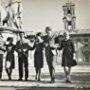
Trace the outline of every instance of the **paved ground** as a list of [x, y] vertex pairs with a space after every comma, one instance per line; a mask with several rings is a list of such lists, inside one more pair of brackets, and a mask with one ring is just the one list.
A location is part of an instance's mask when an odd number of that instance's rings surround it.
[[90, 67], [89, 65], [87, 66], [78, 66], [73, 68], [72, 71], [72, 77], [71, 75], [72, 79], [72, 83], [71, 84], [67, 83], [65, 83], [64, 78], [64, 74], [63, 70], [59, 65], [56, 69], [56, 73], [55, 78], [56, 76], [56, 82], [54, 84], [50, 84], [49, 82], [50, 80], [49, 76], [48, 71], [47, 69], [43, 69], [42, 72], [42, 78], [41, 82], [37, 82], [35, 79], [35, 74], [33, 70], [32, 68], [32, 71], [30, 73], [29, 79], [26, 83], [26, 81], [17, 81], [18, 77], [15, 73], [14, 73], [13, 77], [12, 75], [13, 81], [9, 81], [8, 82], [7, 77], [4, 73], [3, 78], [0, 82], [0, 90], [33, 90], [31, 89], [35, 90], [39, 90], [41, 88], [43, 90], [47, 90], [48, 87], [50, 90], [59, 90], [57, 89], [62, 90], [90, 90]]

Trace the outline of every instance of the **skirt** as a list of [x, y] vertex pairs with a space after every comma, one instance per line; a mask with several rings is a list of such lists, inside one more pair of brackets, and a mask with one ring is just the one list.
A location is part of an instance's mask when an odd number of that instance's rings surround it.
[[13, 68], [11, 69], [15, 68], [15, 64], [14, 55], [13, 53], [7, 53], [6, 58], [6, 66], [5, 64], [6, 68]]
[[43, 52], [41, 51], [42, 52], [38, 51], [40, 52], [35, 52], [34, 57], [34, 67], [37, 68], [42, 68], [43, 66]]

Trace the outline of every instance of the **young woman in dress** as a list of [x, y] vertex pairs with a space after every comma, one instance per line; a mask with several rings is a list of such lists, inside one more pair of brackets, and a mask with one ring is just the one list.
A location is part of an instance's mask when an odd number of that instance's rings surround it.
[[15, 45], [13, 43], [13, 38], [12, 37], [8, 37], [7, 40], [8, 44], [4, 44], [6, 45], [6, 50], [7, 54], [6, 55], [6, 59], [5, 66], [7, 74], [9, 78], [10, 81], [11, 79], [12, 70], [15, 68], [15, 64], [14, 55]]
[[76, 63], [73, 62], [73, 60], [75, 57], [75, 51], [74, 44], [70, 38], [70, 37], [68, 32], [64, 32], [64, 38], [61, 42], [61, 46], [57, 49], [62, 50], [63, 50], [62, 55], [62, 66], [63, 66], [66, 78], [66, 82], [72, 83], [71, 82], [70, 76], [71, 72], [71, 68], [73, 65], [74, 67]]
[[36, 40], [34, 46], [35, 50], [34, 57], [34, 65], [36, 73], [36, 78], [39, 82], [41, 79], [41, 69], [43, 66], [43, 47], [44, 47], [42, 38], [41, 37], [41, 33], [37, 33], [39, 34], [36, 34]]

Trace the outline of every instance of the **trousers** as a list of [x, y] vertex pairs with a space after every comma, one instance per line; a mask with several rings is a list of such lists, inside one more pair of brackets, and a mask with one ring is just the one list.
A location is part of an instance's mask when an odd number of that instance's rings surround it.
[[23, 75], [23, 68], [25, 71], [25, 79], [29, 78], [28, 77], [28, 58], [24, 55], [22, 54], [18, 59], [19, 72], [19, 78], [22, 79]]

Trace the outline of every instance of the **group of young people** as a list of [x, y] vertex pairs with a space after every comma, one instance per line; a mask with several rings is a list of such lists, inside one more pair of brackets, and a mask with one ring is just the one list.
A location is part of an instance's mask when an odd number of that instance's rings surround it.
[[[64, 39], [60, 42], [59, 46], [55, 45], [55, 39], [52, 34], [52, 29], [50, 27], [46, 27], [45, 31], [46, 33], [45, 37], [44, 35], [43, 37], [41, 32], [40, 32], [36, 34], [34, 44], [33, 46], [29, 45], [28, 43], [24, 43], [24, 41], [22, 37], [21, 39], [17, 41], [16, 45], [13, 44], [13, 38], [9, 37], [8, 36], [7, 41], [10, 43], [6, 44], [3, 42], [4, 41], [0, 39], [1, 40], [0, 43], [4, 44], [0, 46], [0, 79], [2, 75], [3, 63], [3, 54], [4, 52], [8, 53], [6, 55], [5, 67], [7, 74], [9, 78], [10, 81], [11, 79], [12, 71], [15, 67], [14, 51], [16, 51], [18, 54], [18, 59], [19, 79], [17, 80], [22, 80], [24, 74], [23, 74], [24, 72], [22, 71], [25, 71], [25, 79], [27, 82], [28, 78], [28, 51], [30, 50], [34, 50], [35, 48], [34, 57], [34, 65], [36, 73], [35, 79], [39, 81], [41, 81], [41, 70], [43, 67], [43, 62], [44, 56], [43, 51], [45, 48], [45, 55], [49, 71], [51, 80], [50, 79], [50, 83], [54, 83], [55, 81], [55, 69], [53, 63], [54, 57], [53, 59], [54, 55], [53, 50], [63, 50], [62, 55], [62, 66], [64, 69], [66, 79], [66, 83], [67, 82], [71, 83], [70, 74], [71, 76], [71, 67], [76, 65], [77, 64], [73, 62], [73, 60], [75, 57], [75, 51], [74, 44], [70, 38], [69, 34], [68, 32], [64, 32], [63, 37], [64, 35]], [[29, 41], [31, 42], [30, 38]]]

